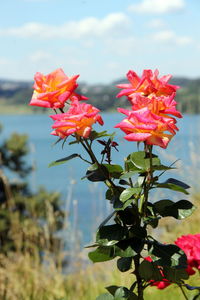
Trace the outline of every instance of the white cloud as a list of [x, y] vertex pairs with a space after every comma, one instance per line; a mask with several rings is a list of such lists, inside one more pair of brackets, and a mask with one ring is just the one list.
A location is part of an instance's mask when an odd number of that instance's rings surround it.
[[148, 27], [156, 29], [160, 28], [165, 27], [165, 23], [164, 22], [162, 19], [155, 19], [151, 20], [148, 24]]
[[93, 17], [89, 17], [78, 21], [71, 21], [58, 26], [49, 25], [40, 23], [35, 23], [33, 22], [27, 23], [20, 27], [12, 28], [6, 28], [4, 29], [0, 28], [0, 36], [12, 36], [24, 38], [42, 38], [49, 39], [58, 38], [77, 39], [85, 37], [99, 37], [107, 35], [116, 35], [124, 33], [128, 28], [130, 23], [130, 19], [126, 15], [122, 13], [112, 13], [101, 19]]
[[114, 38], [110, 38], [105, 40], [105, 44], [106, 46], [105, 51], [108, 52], [114, 53], [121, 56], [130, 55], [132, 54], [137, 46], [137, 42], [135, 38], [131, 36], [127, 36], [127, 37]]
[[51, 54], [42, 50], [39, 50], [33, 53], [29, 56], [31, 62], [36, 63], [40, 63], [46, 61], [48, 61], [53, 58]]
[[171, 44], [182, 46], [187, 45], [192, 43], [192, 39], [190, 37], [184, 36], [177, 36], [174, 32], [169, 30], [164, 30], [166, 31], [161, 31], [153, 35], [153, 38], [154, 40], [162, 43]]
[[129, 6], [129, 11], [137, 12], [141, 13], [158, 14], [163, 14], [167, 13], [176, 12], [183, 10], [185, 6], [184, 0], [143, 0], [143, 1], [137, 4], [132, 4], [134, 5]]

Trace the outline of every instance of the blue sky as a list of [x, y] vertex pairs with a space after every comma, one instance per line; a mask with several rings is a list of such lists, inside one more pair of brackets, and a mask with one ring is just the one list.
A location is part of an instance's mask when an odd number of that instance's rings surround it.
[[193, 0], [89, 0], [9, 0], [1, 2], [0, 17], [0, 78], [23, 80], [32, 80], [35, 72], [39, 71], [46, 74], [61, 66], [67, 75], [80, 74], [80, 81], [85, 81], [89, 83], [108, 83], [125, 75], [129, 69], [136, 70], [140, 75], [143, 69], [158, 68], [161, 74], [171, 74], [193, 78], [200, 77], [200, 1]]

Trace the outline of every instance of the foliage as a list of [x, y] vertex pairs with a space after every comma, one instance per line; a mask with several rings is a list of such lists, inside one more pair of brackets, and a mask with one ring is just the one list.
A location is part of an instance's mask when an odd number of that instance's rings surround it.
[[[35, 257], [39, 255], [41, 260], [46, 250], [57, 257], [63, 248], [63, 241], [57, 236], [57, 232], [63, 228], [65, 215], [61, 208], [60, 197], [59, 193], [49, 193], [42, 187], [35, 192], [31, 191], [26, 177], [34, 170], [26, 162], [26, 157], [29, 152], [28, 145], [28, 136], [14, 133], [0, 144], [0, 149], [0, 223], [0, 253], [8, 254], [10, 252], [25, 253], [29, 253]], [[13, 180], [9, 180], [7, 174], [11, 178], [15, 176]]]

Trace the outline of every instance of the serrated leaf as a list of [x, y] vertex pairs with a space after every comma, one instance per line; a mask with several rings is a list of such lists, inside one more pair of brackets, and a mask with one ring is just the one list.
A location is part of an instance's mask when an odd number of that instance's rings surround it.
[[76, 153], [73, 154], [58, 160], [52, 162], [47, 166], [50, 167], [55, 166], [63, 164], [72, 159], [76, 157], [80, 157], [80, 155]]

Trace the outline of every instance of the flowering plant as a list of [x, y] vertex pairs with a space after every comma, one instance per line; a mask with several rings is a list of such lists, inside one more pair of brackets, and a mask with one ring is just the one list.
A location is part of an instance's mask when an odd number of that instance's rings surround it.
[[[87, 98], [74, 92], [79, 85], [75, 82], [79, 75], [68, 78], [60, 68], [46, 76], [36, 72], [33, 96], [29, 105], [37, 105], [54, 109], [55, 114], [50, 116], [54, 121], [52, 134], [59, 137], [58, 142], [62, 140], [66, 142], [70, 135], [73, 139], [69, 144], [78, 143], [82, 145], [87, 157], [74, 153], [66, 157], [53, 162], [50, 166], [66, 162], [71, 159], [78, 157], [86, 162], [89, 166], [84, 177], [92, 182], [99, 181], [104, 182], [107, 187], [105, 197], [111, 204], [113, 211], [100, 225], [97, 231], [95, 243], [91, 246], [96, 248], [89, 253], [89, 258], [94, 262], [101, 262], [111, 260], [117, 257], [117, 268], [122, 272], [131, 271], [134, 276], [133, 283], [129, 288], [120, 286], [109, 286], [106, 293], [99, 296], [97, 300], [140, 300], [144, 299], [144, 291], [148, 286], [155, 285], [159, 288], [163, 288], [173, 283], [179, 286], [185, 297], [184, 288], [192, 289], [184, 281], [194, 272], [193, 268], [200, 269], [200, 249], [192, 250], [196, 241], [200, 239], [199, 235], [178, 238], [175, 244], [163, 244], [156, 240], [148, 231], [150, 227], [154, 229], [158, 226], [160, 218], [169, 217], [181, 220], [191, 215], [195, 208], [190, 201], [182, 199], [176, 202], [168, 199], [162, 199], [156, 202], [151, 199], [150, 192], [154, 189], [166, 189], [184, 194], [188, 194], [189, 185], [172, 177], [162, 182], [161, 177], [167, 170], [173, 169], [173, 165], [167, 166], [163, 164], [157, 155], [153, 153], [153, 146], [166, 147], [178, 130], [176, 118], [182, 118], [181, 114], [176, 108], [175, 93], [179, 87], [168, 83], [171, 76], [158, 77], [158, 71], [144, 70], [141, 78], [133, 71], [127, 72], [128, 84], [121, 84], [117, 86], [123, 90], [116, 97], [126, 96], [131, 105], [131, 110], [118, 108], [119, 112], [125, 114], [126, 118], [114, 127], [119, 128], [126, 134], [124, 138], [128, 141], [135, 141], [139, 144], [143, 141], [144, 149], [131, 153], [125, 158], [123, 166], [112, 163], [111, 154], [112, 147], [117, 150], [118, 145], [113, 134], [108, 134], [107, 131], [97, 132], [91, 127], [97, 122], [103, 126], [103, 121], [98, 109], [90, 104], [78, 102]], [[101, 159], [93, 152], [93, 145], [96, 141], [104, 147], [100, 154]], [[192, 243], [187, 242], [192, 239]]]

